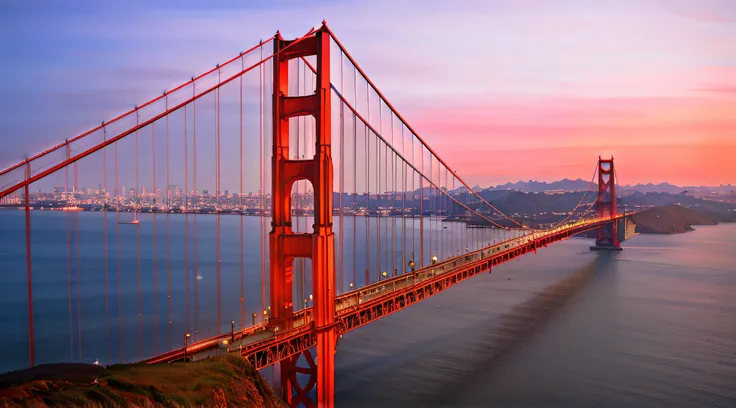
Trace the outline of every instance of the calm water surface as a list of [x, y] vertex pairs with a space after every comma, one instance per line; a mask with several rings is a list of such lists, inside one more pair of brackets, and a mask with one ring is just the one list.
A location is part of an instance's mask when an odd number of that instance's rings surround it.
[[[182, 345], [184, 333], [189, 331], [195, 340], [230, 331], [232, 319], [238, 328], [253, 325], [252, 313], [257, 313], [256, 323], [262, 323], [264, 310], [268, 305], [268, 234], [271, 220], [267, 218], [230, 215], [221, 216], [221, 252], [220, 257], [222, 310], [218, 323], [217, 286], [216, 215], [170, 214], [140, 214], [140, 225], [123, 224], [134, 220], [131, 213], [116, 213], [86, 212], [32, 211], [31, 226], [36, 363], [71, 361], [110, 363], [136, 361]], [[389, 217], [345, 217], [341, 228], [341, 217], [336, 216], [334, 221], [338, 294], [376, 280], [384, 270], [389, 274], [407, 264], [414, 249], [419, 264], [420, 248], [420, 220]], [[0, 344], [0, 372], [27, 367], [29, 363], [27, 289], [24, 211], [2, 210], [0, 214]], [[424, 217], [425, 264], [436, 253], [441, 260], [466, 248], [475, 249], [512, 232], [469, 229], [458, 223], [441, 223], [439, 218]], [[296, 309], [303, 308], [311, 291], [311, 269], [309, 260], [297, 259], [294, 265], [294, 300]], [[293, 217], [293, 226], [296, 232], [310, 231], [313, 220], [307, 217]], [[402, 231], [407, 236], [406, 253], [402, 254]], [[437, 239], [439, 230], [449, 238], [443, 244]], [[266, 262], [261, 264], [261, 250]]]
[[736, 223], [718, 226], [700, 227], [692, 233], [670, 236], [639, 235], [626, 242], [624, 252], [613, 254], [587, 252], [590, 241], [581, 238], [565, 241], [539, 251], [536, 256], [526, 256], [406, 310], [350, 333], [340, 341], [337, 356], [337, 402], [341, 406], [557, 407], [736, 407]]
[[[497, 268], [408, 309], [347, 334], [338, 342], [336, 388], [338, 406], [429, 407], [736, 407], [736, 224], [723, 224], [673, 236], [639, 235], [626, 242], [621, 253], [588, 253], [589, 239], [574, 239], [561, 242]], [[214, 216], [198, 216], [198, 268], [190, 246], [190, 316], [186, 318], [184, 237], [187, 224], [181, 215], [171, 216], [171, 314], [167, 312], [166, 216], [158, 216], [156, 248], [153, 252], [152, 215], [143, 215], [141, 226], [142, 317], [138, 315], [137, 278], [137, 226], [120, 225], [120, 280], [117, 276], [117, 252], [114, 216], [108, 215], [107, 271], [100, 213], [79, 213], [79, 279], [76, 272], [76, 235], [67, 236], [67, 219], [75, 232], [75, 214], [33, 212], [34, 311], [38, 362], [68, 361], [105, 362], [129, 361], [182, 344], [181, 334], [197, 327], [202, 335], [216, 332]], [[22, 212], [0, 211], [0, 332], [0, 372], [26, 366], [28, 357], [25, 260]], [[228, 332], [230, 319], [240, 320], [242, 312], [249, 326], [251, 312], [261, 310], [260, 218], [223, 216], [222, 291], [224, 316], [219, 329]], [[355, 253], [348, 243], [341, 282], [344, 291], [352, 279], [363, 285], [365, 274], [352, 277], [352, 259], [364, 271], [365, 218], [358, 218], [355, 226], [358, 239]], [[240, 310], [240, 277], [239, 224], [244, 222], [244, 313]], [[198, 274], [199, 310], [195, 313], [193, 289]], [[352, 218], [347, 219], [344, 232], [351, 243]], [[109, 279], [106, 302], [105, 270]], [[303, 285], [310, 288], [307, 272]], [[190, 215], [189, 234], [194, 225]], [[307, 294], [297, 286], [296, 293]]]

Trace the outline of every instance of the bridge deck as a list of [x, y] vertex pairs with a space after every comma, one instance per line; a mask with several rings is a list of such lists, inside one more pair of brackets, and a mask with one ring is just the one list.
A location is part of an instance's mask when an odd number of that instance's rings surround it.
[[[341, 295], [335, 299], [338, 330], [340, 335], [440, 292], [468, 278], [522, 255], [533, 252], [537, 249], [614, 221], [623, 217], [619, 215], [614, 219], [597, 219], [581, 221], [550, 230], [512, 239], [463, 255], [450, 258], [432, 265], [369, 285]], [[189, 346], [150, 358], [145, 362], [152, 363], [170, 362], [184, 358], [201, 359], [224, 352], [240, 352], [258, 369], [268, 366], [314, 346], [317, 340], [312, 321], [312, 307], [297, 311], [290, 320], [279, 325], [257, 325], [235, 332], [234, 336], [229, 333], [199, 341]]]

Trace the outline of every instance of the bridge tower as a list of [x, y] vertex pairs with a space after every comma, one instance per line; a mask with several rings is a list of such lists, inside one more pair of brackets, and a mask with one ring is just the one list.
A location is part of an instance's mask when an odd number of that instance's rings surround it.
[[[599, 156], [598, 169], [598, 218], [609, 218], [616, 217], [617, 213], [616, 188], [615, 179], [614, 160], [612, 156], [610, 159], [603, 159]], [[621, 250], [618, 232], [618, 222], [613, 222], [599, 228], [595, 246], [591, 247], [591, 250]]]
[[[270, 259], [270, 286], [271, 314], [268, 327], [276, 332], [290, 329], [293, 314], [292, 269], [294, 257], [311, 258], [313, 279], [313, 334], [316, 338], [317, 361], [315, 366], [310, 351], [303, 353], [308, 361], [309, 367], [297, 367], [298, 356], [280, 362], [283, 396], [290, 405], [315, 405], [308, 395], [312, 387], [317, 386], [317, 406], [334, 407], [334, 358], [337, 336], [335, 324], [335, 268], [332, 206], [333, 166], [331, 154], [330, 115], [331, 102], [330, 73], [330, 37], [324, 24], [315, 34], [302, 40], [286, 41], [277, 32], [274, 43], [273, 80], [274, 90], [273, 105], [272, 210], [272, 229], [269, 237]], [[290, 194], [293, 183], [299, 180], [307, 180], [312, 183], [314, 194], [314, 218], [313, 233], [296, 233], [292, 231]], [[289, 117], [312, 115], [315, 119], [315, 153], [312, 158], [301, 160], [289, 159]], [[288, 86], [290, 59], [316, 55], [316, 90], [311, 96], [290, 96]], [[309, 374], [307, 386], [303, 387], [296, 381], [296, 373]]]

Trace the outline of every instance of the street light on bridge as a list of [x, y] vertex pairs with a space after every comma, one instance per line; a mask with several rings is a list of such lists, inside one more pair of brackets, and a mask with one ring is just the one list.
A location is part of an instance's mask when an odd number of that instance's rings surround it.
[[185, 363], [187, 360], [187, 352], [188, 340], [190, 337], [191, 336], [189, 332], [186, 332], [184, 336], [184, 359]]

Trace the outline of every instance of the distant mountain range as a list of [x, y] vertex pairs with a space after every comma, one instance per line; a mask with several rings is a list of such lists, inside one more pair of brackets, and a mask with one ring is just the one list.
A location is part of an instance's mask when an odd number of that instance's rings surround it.
[[495, 190], [517, 190], [527, 192], [535, 192], [535, 193], [553, 190], [580, 191], [587, 189], [590, 182], [581, 179], [571, 180], [566, 178], [562, 180], [549, 183], [531, 180], [527, 182], [520, 181], [515, 183], [508, 183], [494, 187]]
[[[588, 188], [589, 182], [581, 179], [572, 180], [565, 178], [565, 179], [549, 183], [532, 180], [527, 182], [521, 181], [514, 183], [511, 182], [486, 189], [483, 189], [478, 186], [472, 187], [475, 192], [490, 190], [513, 190], [534, 193], [565, 190], [563, 191], [583, 191]], [[727, 185], [715, 186], [689, 186], [681, 187], [665, 182], [657, 184], [651, 183], [619, 186], [619, 192], [623, 193], [627, 192], [632, 193], [636, 191], [643, 193], [663, 193], [678, 194], [686, 190], [710, 190], [725, 193], [736, 190], [736, 186]], [[455, 191], [461, 192], [465, 191], [464, 187]], [[594, 183], [593, 187], [596, 188], [598, 184]]]
[[656, 184], [651, 183], [645, 184], [639, 184], [632, 186], [626, 185], [621, 188], [624, 192], [629, 191], [637, 191], [641, 193], [664, 193], [677, 194], [687, 189], [686, 188], [680, 187], [664, 182], [662, 183]]

